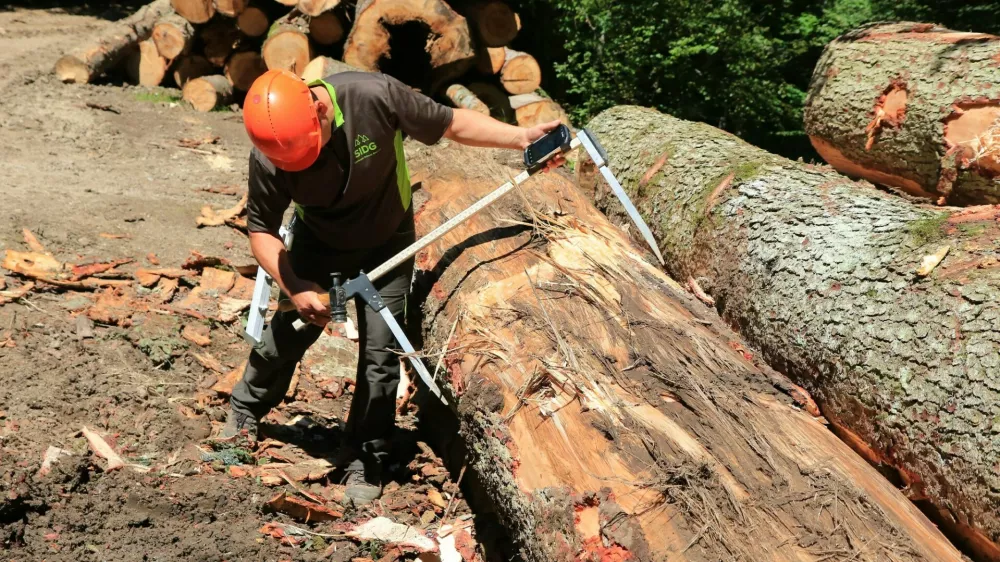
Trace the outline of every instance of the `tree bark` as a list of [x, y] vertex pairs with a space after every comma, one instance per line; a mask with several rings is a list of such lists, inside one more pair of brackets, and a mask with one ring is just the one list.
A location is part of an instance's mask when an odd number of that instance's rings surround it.
[[570, 127], [570, 123], [567, 115], [560, 105], [549, 98], [530, 93], [510, 97], [510, 104], [515, 112], [517, 124], [522, 127], [531, 127], [554, 120], [558, 120]]
[[182, 89], [182, 98], [189, 103], [198, 111], [207, 112], [224, 105], [231, 103], [233, 90], [231, 85], [224, 75], [210, 75], [189, 80]]
[[[798, 408], [779, 388], [801, 393], [783, 377], [749, 360], [735, 335], [686, 295], [680, 286], [640, 256], [637, 247], [593, 207], [568, 179], [552, 172], [534, 177], [522, 192], [471, 218], [417, 257], [416, 298], [423, 297], [425, 351], [445, 350], [439, 379], [456, 408], [469, 455], [466, 460], [527, 561], [574, 560], [820, 560], [836, 552], [836, 560], [959, 561], [960, 555], [908, 500], [814, 418]], [[418, 235], [427, 232], [518, 172], [497, 163], [509, 155], [446, 144], [434, 147], [407, 146], [413, 179], [423, 185], [415, 199]]]
[[302, 74], [302, 78], [307, 82], [311, 82], [337, 73], [355, 71], [360, 71], [360, 70], [345, 63], [329, 57], [321, 56], [313, 59], [306, 67]]
[[914, 195], [933, 198], [940, 203], [969, 204], [1000, 203], [1000, 102], [995, 91], [1000, 53], [1000, 38], [990, 35], [956, 32], [927, 24], [901, 23], [868, 26], [845, 34], [827, 46], [815, 70], [805, 110], [805, 127], [815, 148], [826, 161], [845, 174], [902, 189]]
[[502, 86], [510, 93], [514, 95], [532, 93], [541, 86], [541, 70], [535, 58], [529, 54], [505, 48], [505, 58], [500, 73]]
[[235, 18], [241, 15], [247, 8], [248, 0], [215, 0], [214, 4], [217, 12], [225, 17]]
[[[446, 83], [459, 77], [474, 64], [475, 56], [467, 20], [459, 15], [441, 0], [359, 0], [356, 7], [354, 24], [344, 47], [344, 61], [356, 67], [370, 71], [380, 70], [380, 66], [387, 59], [392, 60], [397, 67], [405, 67], [425, 56], [429, 57], [430, 72], [426, 84], [409, 84], [433, 93]], [[426, 56], [405, 51], [393, 53], [390, 48], [390, 33], [386, 26], [402, 26], [409, 23], [427, 28], [427, 40], [423, 43]]]
[[490, 47], [505, 47], [513, 41], [519, 30], [519, 25], [513, 10], [503, 0], [486, 0], [472, 3], [467, 10], [467, 18], [474, 23], [478, 38], [483, 46]]
[[262, 47], [262, 54], [268, 69], [281, 69], [288, 70], [300, 76], [311, 59], [311, 49], [308, 36], [309, 28], [309, 18], [293, 9], [290, 13], [276, 20], [269, 30], [267, 38]]
[[[890, 471], [893, 466], [914, 500], [926, 498], [944, 511], [942, 523], [977, 545], [986, 560], [1000, 560], [1000, 552], [992, 542], [1000, 539], [1000, 364], [1000, 306], [991, 298], [1000, 288], [1000, 264], [992, 253], [998, 232], [996, 207], [963, 210], [916, 205], [830, 171], [776, 157], [707, 125], [687, 122], [641, 108], [619, 106], [601, 114], [589, 124], [610, 155], [611, 166], [653, 230], [672, 274], [706, 293], [726, 321], [739, 328], [769, 363], [812, 392], [826, 416], [845, 437], [868, 445], [867, 455]], [[621, 206], [585, 172], [580, 183], [617, 222], [623, 222]]]
[[468, 84], [468, 89], [489, 107], [491, 116], [506, 123], [516, 124], [516, 115], [510, 103], [510, 97], [499, 87], [493, 84], [484, 82], [476, 82]]
[[243, 52], [234, 53], [225, 64], [225, 75], [230, 84], [238, 90], [248, 91], [255, 80], [267, 70], [267, 68], [260, 54], [253, 51], [241, 51]]
[[344, 27], [339, 17], [333, 12], [327, 12], [311, 18], [309, 25], [309, 35], [317, 44], [324, 45], [332, 45], [341, 41], [344, 35]]
[[148, 39], [139, 43], [139, 48], [132, 54], [127, 62], [126, 70], [132, 82], [141, 86], [152, 87], [158, 86], [164, 79], [168, 65], [168, 61], [160, 55], [156, 45], [152, 39]]
[[240, 40], [240, 34], [233, 20], [218, 20], [210, 24], [200, 27], [199, 32], [203, 45], [203, 53], [206, 59], [215, 66], [222, 68]]
[[299, 11], [309, 16], [318, 16], [334, 8], [340, 4], [342, 0], [298, 0], [297, 7]]
[[237, 18], [237, 26], [241, 32], [250, 37], [259, 37], [265, 34], [269, 28], [270, 22], [266, 12], [255, 6], [248, 6]]
[[189, 80], [213, 73], [216, 69], [209, 61], [202, 56], [198, 55], [190, 55], [179, 58], [173, 67], [173, 76], [175, 84], [179, 87], [183, 87]]
[[176, 12], [193, 24], [200, 24], [208, 22], [216, 12], [215, 4], [213, 0], [171, 0], [171, 5]]
[[446, 93], [447, 98], [457, 107], [471, 110], [486, 115], [490, 115], [490, 108], [472, 92], [466, 87], [460, 84], [453, 84], [447, 88]]
[[501, 70], [506, 59], [506, 49], [502, 47], [497, 48], [486, 48], [480, 49], [477, 53], [477, 69], [480, 73], [489, 76], [497, 75]]
[[135, 49], [137, 43], [148, 38], [156, 22], [171, 12], [169, 0], [157, 0], [141, 8], [130, 16], [112, 24], [91, 42], [85, 46], [74, 50], [58, 59], [53, 70], [61, 81], [76, 83], [87, 83], [119, 63]]
[[188, 53], [195, 36], [194, 28], [190, 22], [175, 13], [171, 13], [160, 19], [152, 29], [151, 36], [160, 55], [168, 60], [172, 60], [180, 55]]

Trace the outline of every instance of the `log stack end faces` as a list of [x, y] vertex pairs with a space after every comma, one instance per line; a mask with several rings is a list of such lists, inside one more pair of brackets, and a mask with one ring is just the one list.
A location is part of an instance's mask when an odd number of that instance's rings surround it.
[[[860, 438], [887, 465], [896, 469], [936, 506], [949, 511], [958, 534], [983, 537], [982, 544], [1000, 542], [1000, 422], [1000, 382], [1000, 310], [993, 297], [1000, 292], [1000, 263], [992, 252], [1000, 233], [997, 206], [983, 206], [960, 210], [921, 206], [834, 172], [777, 157], [705, 124], [687, 122], [643, 108], [619, 107], [604, 111], [589, 124], [609, 154], [611, 166], [657, 237], [671, 273], [678, 279], [696, 279], [728, 324], [743, 327], [744, 335], [770, 364], [777, 366], [810, 392], [825, 414]], [[628, 220], [615, 211], [613, 198], [597, 193], [598, 206], [623, 225]], [[917, 89], [911, 89], [904, 126], [913, 119]]]
[[214, 15], [216, 11], [214, 0], [169, 0], [175, 12], [193, 24], [200, 24], [208, 22]]
[[1000, 135], [1000, 38], [991, 35], [957, 32], [928, 24], [905, 23], [875, 24], [845, 34], [827, 45], [814, 72], [805, 109], [805, 129], [818, 153], [840, 172], [892, 187], [945, 204], [1000, 203], [1000, 147], [996, 146]]
[[237, 20], [237, 26], [243, 34], [249, 37], [259, 37], [265, 34], [270, 26], [270, 22], [267, 13], [255, 6], [249, 6], [238, 15]]
[[270, 28], [262, 48], [262, 55], [269, 70], [279, 69], [287, 70], [301, 76], [312, 57], [311, 47], [308, 35], [309, 29], [309, 18], [293, 9], [290, 13], [275, 21]]

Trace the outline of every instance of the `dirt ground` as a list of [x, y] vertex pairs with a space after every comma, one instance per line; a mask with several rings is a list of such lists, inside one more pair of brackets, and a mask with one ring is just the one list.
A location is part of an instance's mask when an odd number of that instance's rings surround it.
[[[385, 498], [371, 509], [354, 510], [342, 504], [342, 488], [332, 481], [323, 459], [333, 456], [350, 397], [356, 344], [347, 338], [327, 334], [311, 352], [284, 404], [267, 419], [269, 440], [253, 451], [238, 444], [214, 444], [210, 438], [224, 421], [226, 383], [239, 373], [250, 347], [240, 338], [241, 324], [184, 304], [209, 274], [197, 263], [181, 274], [157, 276], [148, 288], [133, 277], [139, 268], [178, 268], [195, 252], [220, 259], [210, 273], [226, 278], [228, 294], [238, 301], [246, 285], [230, 266], [253, 264], [244, 233], [228, 226], [196, 228], [195, 219], [204, 207], [231, 208], [245, 189], [248, 143], [237, 111], [199, 113], [169, 99], [177, 90], [157, 94], [122, 84], [63, 85], [50, 72], [60, 54], [139, 4], [75, 8], [68, 2], [34, 2], [31, 7], [0, 5], [0, 140], [4, 177], [0, 185], [0, 253], [31, 251], [22, 229], [28, 229], [57, 263], [82, 264], [131, 259], [91, 279], [123, 285], [94, 291], [40, 284], [26, 296], [0, 305], [0, 556], [4, 560], [332, 560], [413, 558], [414, 554], [377, 539], [345, 536], [377, 515], [433, 535], [444, 525], [471, 526], [469, 510], [440, 460], [418, 439], [413, 407], [403, 407], [401, 446]], [[80, 430], [93, 430], [126, 464], [114, 471]], [[0, 268], [0, 283], [8, 290], [24, 287], [29, 279]], [[196, 140], [220, 138], [188, 149], [177, 144], [183, 139]], [[200, 295], [214, 307], [222, 297], [210, 290]], [[156, 300], [172, 283], [177, 292]], [[56, 462], [42, 468], [47, 451]], [[289, 501], [268, 501], [284, 492]]]

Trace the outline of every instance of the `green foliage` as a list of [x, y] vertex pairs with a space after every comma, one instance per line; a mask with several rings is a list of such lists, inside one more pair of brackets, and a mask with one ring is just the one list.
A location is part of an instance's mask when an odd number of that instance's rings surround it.
[[992, 16], [1000, 3], [976, 1], [886, 0], [714, 0], [710, 3], [687, 0], [521, 0], [518, 6], [525, 24], [516, 46], [536, 54], [546, 72], [544, 84], [551, 95], [566, 107], [575, 123], [582, 124], [597, 113], [613, 105], [634, 104], [652, 107], [685, 119], [701, 121], [728, 130], [757, 145], [791, 157], [813, 155], [802, 129], [802, 109], [814, 65], [825, 45], [840, 34], [866, 22], [893, 19], [937, 22], [959, 30], [996, 31]]

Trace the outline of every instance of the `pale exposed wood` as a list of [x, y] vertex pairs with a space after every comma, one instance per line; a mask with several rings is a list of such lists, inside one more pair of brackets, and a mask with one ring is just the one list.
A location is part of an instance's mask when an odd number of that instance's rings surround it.
[[475, 23], [475, 28], [482, 45], [489, 47], [505, 47], [515, 38], [519, 30], [519, 24], [517, 16], [503, 0], [487, 0], [473, 3], [468, 10], [468, 18]]
[[506, 49], [503, 47], [494, 48], [493, 47], [480, 49], [477, 53], [477, 68], [480, 73], [490, 76], [498, 74], [501, 70], [506, 59]]
[[215, 3], [211, 0], [171, 0], [171, 5], [176, 12], [193, 24], [200, 24], [208, 22], [215, 13]]
[[249, 37], [258, 37], [264, 35], [268, 30], [270, 23], [266, 12], [255, 6], [249, 6], [237, 17], [237, 26], [243, 33]]
[[332, 45], [342, 40], [344, 36], [344, 27], [339, 17], [334, 12], [328, 12], [312, 17], [309, 24], [309, 35], [312, 40], [321, 45]]
[[490, 108], [472, 92], [466, 87], [460, 84], [453, 84], [447, 88], [446, 95], [453, 103], [457, 107], [468, 109], [486, 115], [490, 115]]
[[227, 61], [224, 68], [227, 80], [238, 90], [247, 91], [256, 79], [265, 72], [267, 68], [260, 54], [254, 51], [245, 51], [234, 53]]
[[203, 56], [216, 67], [222, 67], [229, 56], [234, 50], [240, 38], [239, 31], [236, 27], [234, 20], [226, 19], [215, 21], [200, 28], [199, 35], [203, 44]]
[[130, 54], [138, 42], [147, 38], [156, 22], [171, 12], [169, 0], [156, 0], [136, 11], [133, 15], [111, 24], [91, 41], [59, 58], [53, 70], [62, 82], [87, 83], [117, 64]]
[[516, 114], [510, 104], [510, 99], [506, 92], [496, 85], [484, 82], [475, 82], [470, 84], [466, 87], [472, 92], [489, 107], [491, 116], [506, 123], [516, 124]]
[[311, 48], [308, 36], [308, 18], [294, 10], [279, 19], [271, 26], [268, 36], [262, 47], [262, 55], [268, 69], [279, 69], [288, 70], [300, 76], [311, 59]]
[[384, 57], [393, 58], [414, 56], [407, 53], [390, 53], [388, 25], [400, 25], [410, 22], [421, 22], [429, 28], [429, 38], [424, 49], [429, 56], [432, 74], [428, 79], [430, 91], [434, 91], [463, 74], [476, 60], [467, 20], [455, 12], [442, 0], [361, 0], [357, 4], [353, 26], [344, 47], [344, 61], [353, 66], [370, 71], [379, 70], [379, 61]]
[[570, 123], [567, 115], [560, 105], [549, 98], [532, 93], [509, 97], [510, 105], [514, 110], [518, 125], [524, 127], [530, 127], [555, 120], [559, 120], [568, 126]]
[[130, 57], [126, 65], [126, 70], [132, 81], [138, 85], [150, 87], [157, 86], [163, 81], [168, 65], [168, 61], [160, 55], [156, 45], [152, 39], [148, 39], [139, 43], [139, 48]]
[[182, 89], [182, 98], [193, 106], [197, 111], [207, 112], [231, 102], [233, 89], [226, 77], [219, 75], [209, 75], [189, 80]]
[[341, 3], [341, 0], [298, 0], [297, 7], [299, 11], [309, 16], [318, 16], [323, 13], [333, 9]]
[[[467, 448], [476, 453], [465, 457], [525, 560], [669, 560], [675, 562], [730, 560], [793, 562], [832, 560], [875, 562], [961, 561], [960, 554], [906, 497], [778, 388], [790, 388], [786, 378], [750, 360], [739, 350], [739, 338], [705, 309], [640, 253], [623, 231], [606, 220], [565, 177], [554, 173], [535, 176], [514, 199], [475, 215], [417, 257], [424, 314], [424, 349], [435, 354], [447, 345], [440, 382], [457, 410]], [[452, 144], [434, 147], [406, 146], [413, 179], [422, 183], [423, 200], [416, 209], [417, 235], [424, 234], [519, 172], [496, 163], [506, 156]]]
[[538, 89], [541, 84], [541, 70], [535, 58], [528, 54], [507, 48], [505, 52], [505, 58], [500, 73], [501, 83], [508, 92], [515, 95], [530, 93]]
[[345, 63], [329, 57], [320, 56], [313, 59], [306, 67], [302, 74], [302, 78], [307, 82], [311, 82], [337, 73], [355, 71], [360, 71], [360, 70]]
[[240, 16], [245, 10], [247, 8], [248, 0], [215, 0], [215, 8], [218, 13], [224, 16], [234, 18]]
[[168, 60], [172, 60], [178, 56], [189, 52], [195, 33], [193, 25], [187, 20], [175, 13], [171, 13], [165, 17], [160, 19], [153, 28], [151, 37], [155, 44], [160, 55]]
[[187, 55], [179, 58], [173, 66], [173, 76], [175, 84], [179, 87], [183, 87], [189, 80], [210, 74], [215, 71], [215, 67], [206, 59], [202, 56], [198, 55]]

